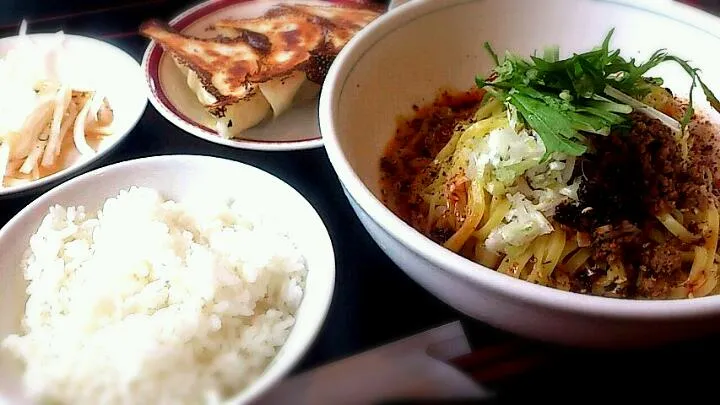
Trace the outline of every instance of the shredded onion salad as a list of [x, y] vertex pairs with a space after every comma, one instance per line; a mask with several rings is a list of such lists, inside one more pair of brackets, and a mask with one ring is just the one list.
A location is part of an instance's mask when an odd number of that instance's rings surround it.
[[66, 56], [63, 31], [56, 33], [52, 40], [39, 44], [26, 35], [27, 25], [24, 20], [21, 25], [17, 44], [9, 51], [0, 57], [0, 93], [7, 96], [0, 98], [0, 173], [4, 174], [0, 182], [0, 188], [13, 187], [51, 175], [67, 167], [72, 157], [89, 157], [96, 153], [90, 143], [112, 133], [113, 113], [107, 100], [98, 90], [90, 88], [66, 74], [71, 62], [63, 63]]

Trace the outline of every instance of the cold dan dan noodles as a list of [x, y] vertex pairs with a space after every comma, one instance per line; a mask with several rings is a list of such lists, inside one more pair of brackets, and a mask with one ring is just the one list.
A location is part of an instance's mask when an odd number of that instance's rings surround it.
[[[700, 88], [714, 109], [720, 111], [720, 103], [691, 64], [660, 49], [642, 63], [620, 56], [620, 51], [610, 49], [611, 31], [599, 47], [561, 60], [558, 47], [547, 48], [542, 55], [525, 58], [507, 52], [501, 59], [488, 43], [486, 48], [496, 65], [487, 77], [476, 78], [477, 87], [461, 93], [443, 92], [430, 106], [414, 106], [415, 114], [401, 122], [381, 161], [383, 201], [410, 225], [444, 247], [506, 275], [568, 291], [612, 297], [643, 299], [693, 298], [720, 292], [718, 281], [718, 158], [717, 130], [704, 113], [693, 108], [692, 91]], [[663, 78], [649, 76], [648, 70], [665, 63], [674, 63], [688, 73], [692, 83], [689, 100], [681, 99], [663, 85]]]

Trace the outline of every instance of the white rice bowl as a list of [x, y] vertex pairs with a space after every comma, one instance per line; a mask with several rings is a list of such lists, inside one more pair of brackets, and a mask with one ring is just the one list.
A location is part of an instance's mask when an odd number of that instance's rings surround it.
[[31, 240], [21, 267], [29, 284], [22, 333], [7, 336], [1, 347], [25, 362], [24, 386], [32, 398], [76, 405], [87, 403], [151, 403], [155, 404], [216, 403], [248, 386], [264, 371], [288, 337], [303, 296], [307, 265], [300, 248], [272, 221], [238, 200], [213, 199], [200, 192], [197, 199], [165, 200], [161, 194], [149, 187], [132, 187], [105, 201], [97, 215], [78, 207], [52, 206]]

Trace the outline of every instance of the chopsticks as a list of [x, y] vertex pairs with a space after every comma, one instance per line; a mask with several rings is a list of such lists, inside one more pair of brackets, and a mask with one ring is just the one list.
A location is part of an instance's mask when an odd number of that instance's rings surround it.
[[490, 384], [510, 379], [536, 370], [551, 363], [552, 355], [552, 349], [540, 343], [517, 339], [477, 349], [470, 353], [451, 360], [450, 364], [466, 374], [479, 384]]
[[[551, 358], [555, 350], [541, 343], [515, 338], [511, 340], [497, 343], [478, 348], [470, 353], [451, 359], [449, 363], [472, 379], [476, 383], [487, 389], [494, 385], [511, 381], [531, 373], [536, 372], [552, 363]], [[495, 393], [488, 393], [488, 395], [478, 398], [442, 398], [434, 399], [400, 398], [384, 401], [376, 405], [413, 405], [448, 404], [467, 405], [472, 404], [485, 405], [505, 403], [515, 403], [506, 399], [503, 394]]]

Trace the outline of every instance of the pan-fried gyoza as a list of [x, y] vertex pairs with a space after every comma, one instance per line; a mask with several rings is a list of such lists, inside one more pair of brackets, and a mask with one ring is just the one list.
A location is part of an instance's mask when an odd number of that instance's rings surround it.
[[163, 46], [171, 55], [176, 64], [186, 77], [188, 85], [200, 102], [216, 121], [216, 129], [221, 136], [233, 138], [239, 135], [245, 130], [259, 124], [269, 117], [278, 117], [298, 102], [316, 97], [333, 60], [348, 41], [363, 27], [380, 15], [380, 10], [341, 5], [313, 6], [298, 4], [282, 4], [274, 7], [258, 18], [222, 20], [207, 28], [210, 38], [197, 38], [177, 32], [162, 22], [151, 20], [142, 25], [140, 32]]

